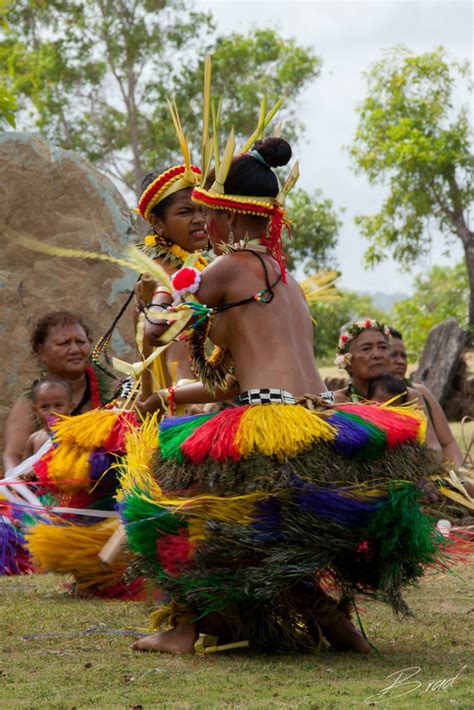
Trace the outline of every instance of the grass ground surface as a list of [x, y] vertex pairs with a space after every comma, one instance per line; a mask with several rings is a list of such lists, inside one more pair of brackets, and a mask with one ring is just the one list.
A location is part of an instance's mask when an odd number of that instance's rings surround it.
[[[364, 656], [336, 653], [326, 647], [318, 656], [257, 656], [248, 651], [201, 656], [177, 657], [133, 652], [128, 648], [133, 636], [104, 632], [141, 627], [147, 622], [144, 604], [75, 599], [62, 594], [57, 577], [46, 575], [0, 578], [1, 617], [0, 623], [0, 708], [12, 708], [77, 710], [110, 708], [139, 710], [162, 709], [222, 710], [242, 708], [256, 710], [287, 708], [322, 709], [385, 707], [401, 709], [452, 708], [471, 710], [474, 706], [474, 564], [457, 568], [460, 575], [433, 573], [426, 577], [419, 588], [408, 592], [406, 596], [415, 616], [407, 621], [398, 621], [383, 605], [363, 602], [360, 607], [365, 630], [379, 652]], [[401, 680], [412, 684], [382, 692], [407, 668], [420, 669], [410, 682], [406, 670]]]

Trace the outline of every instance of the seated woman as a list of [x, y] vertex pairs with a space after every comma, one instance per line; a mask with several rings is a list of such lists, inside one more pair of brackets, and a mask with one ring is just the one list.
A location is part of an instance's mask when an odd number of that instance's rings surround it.
[[[80, 316], [68, 311], [52, 311], [41, 317], [34, 325], [30, 340], [33, 353], [37, 356], [44, 376], [54, 376], [66, 380], [71, 385], [73, 409], [71, 415], [80, 414], [99, 406], [107, 401], [107, 393], [106, 388], [90, 364], [91, 344], [89, 329]], [[3, 455], [3, 465], [5, 471], [17, 465], [22, 461], [27, 441], [36, 428], [31, 412], [31, 399], [27, 396], [22, 396], [14, 404], [7, 418], [4, 431], [5, 445]]]
[[457, 467], [463, 466], [463, 457], [460, 448], [455, 440], [444, 412], [438, 401], [426, 386], [406, 380], [406, 374], [408, 365], [407, 354], [402, 335], [399, 331], [390, 327], [390, 341], [391, 373], [398, 378], [403, 380], [421, 396], [424, 406], [428, 416], [444, 460]]
[[[129, 443], [129, 457], [122, 483], [121, 508], [130, 547], [138, 556], [137, 564], [171, 598], [170, 606], [159, 611], [156, 620], [170, 629], [136, 642], [135, 649], [193, 654], [200, 633], [215, 634], [225, 641], [249, 642], [254, 649], [288, 651], [318, 649], [323, 635], [336, 649], [367, 653], [369, 646], [351, 623], [344, 600], [363, 590], [403, 610], [401, 587], [421, 574], [423, 553], [414, 541], [422, 539], [433, 563], [438, 553], [430, 524], [417, 507], [416, 469], [421, 463], [417, 443], [423, 418], [412, 412], [406, 415], [368, 405], [352, 405], [358, 413], [330, 410], [316, 411], [312, 400], [325, 389], [314, 361], [311, 318], [300, 286], [286, 271], [280, 231], [285, 218], [274, 168], [288, 163], [292, 149], [282, 138], [268, 138], [229, 161], [222, 160], [216, 176], [211, 173], [205, 187], [193, 190], [193, 200], [208, 207], [207, 228], [218, 258], [201, 273], [187, 265], [173, 276], [174, 295], [158, 294], [153, 300], [157, 308], [147, 309], [146, 335], [155, 346], [161, 343], [169, 324], [158, 314], [179, 295], [189, 300], [170, 309], [197, 313], [189, 334], [191, 359], [202, 383], [177, 387], [169, 394], [177, 404], [229, 398], [225, 377], [227, 372], [235, 372], [236, 407], [198, 416], [167, 418], [159, 426], [159, 452], [152, 452], [157, 438], [152, 419]], [[342, 595], [338, 601], [327, 594], [328, 577]], [[388, 471], [402, 470], [405, 481], [390, 480]], [[404, 532], [394, 561], [392, 542], [400, 539], [400, 524]], [[206, 346], [207, 335], [218, 348], [209, 356]], [[398, 466], [386, 464], [391, 455], [397, 456]], [[231, 143], [224, 153], [232, 157]], [[295, 403], [301, 397], [308, 406]]]

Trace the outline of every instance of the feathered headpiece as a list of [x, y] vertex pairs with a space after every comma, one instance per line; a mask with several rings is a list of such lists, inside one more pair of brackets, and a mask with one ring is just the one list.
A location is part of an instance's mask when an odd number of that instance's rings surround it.
[[[218, 109], [212, 111], [213, 123], [213, 140], [215, 171], [215, 179], [210, 189], [206, 190], [202, 187], [195, 187], [192, 194], [193, 201], [213, 209], [218, 209], [269, 218], [270, 224], [267, 233], [262, 241], [280, 265], [284, 282], [287, 258], [283, 251], [281, 232], [284, 224], [290, 237], [291, 233], [288, 222], [285, 216], [284, 203], [287, 195], [296, 182], [299, 176], [298, 162], [294, 165], [277, 197], [253, 196], [234, 195], [225, 193], [225, 183], [233, 160], [235, 156], [235, 134], [232, 128], [221, 159], [219, 154], [218, 143], [218, 136], [220, 112], [220, 103]], [[275, 115], [281, 106], [282, 100], [278, 101], [267, 114], [266, 110], [266, 97], [261, 104], [258, 126], [241, 148], [239, 155], [248, 153], [261, 162], [265, 162], [258, 152], [249, 150], [254, 142], [262, 136], [266, 127]], [[203, 168], [201, 185], [205, 183], [209, 168], [209, 160]], [[208, 142], [203, 133], [203, 144]], [[276, 136], [279, 132], [279, 125], [276, 130]]]
[[[183, 189], [196, 187], [201, 181], [201, 168], [191, 165], [190, 149], [182, 127], [176, 103], [168, 99], [168, 105], [183, 157], [184, 164], [173, 166], [162, 173], [151, 182], [145, 189], [140, 198], [137, 210], [146, 221], [150, 222], [150, 214], [156, 205], [171, 195]], [[211, 67], [210, 59], [207, 55], [205, 62], [204, 83], [204, 114], [201, 163], [203, 167], [207, 165], [208, 170], [212, 151], [212, 139], [208, 139], [209, 123], [210, 91]]]

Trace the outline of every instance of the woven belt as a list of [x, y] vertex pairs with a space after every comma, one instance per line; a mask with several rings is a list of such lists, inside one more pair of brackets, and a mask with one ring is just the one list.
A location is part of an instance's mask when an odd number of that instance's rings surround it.
[[296, 404], [296, 399], [292, 394], [284, 390], [272, 388], [260, 388], [258, 389], [251, 389], [241, 393], [236, 399], [237, 403], [241, 405], [264, 404], [276, 404], [280, 403], [289, 404]]

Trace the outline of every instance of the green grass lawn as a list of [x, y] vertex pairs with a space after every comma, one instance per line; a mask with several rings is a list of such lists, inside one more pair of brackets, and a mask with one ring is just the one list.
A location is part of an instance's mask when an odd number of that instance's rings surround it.
[[[281, 656], [255, 655], [248, 651], [202, 656], [178, 657], [133, 652], [128, 648], [133, 637], [117, 634], [98, 633], [84, 634], [89, 629], [107, 630], [142, 627], [146, 622], [144, 604], [73, 599], [61, 593], [58, 578], [51, 575], [0, 578], [1, 615], [0, 620], [0, 708], [12, 708], [82, 710], [108, 708], [146, 710], [153, 708], [220, 710], [243, 708], [256, 710], [287, 708], [311, 709], [385, 707], [400, 709], [449, 708], [472, 710], [474, 679], [474, 569], [472, 565], [457, 568], [461, 576], [439, 573], [428, 575], [419, 588], [406, 593], [415, 618], [400, 622], [383, 605], [363, 602], [360, 608], [366, 632], [379, 651], [366, 656], [339, 654], [326, 647], [319, 655]], [[415, 679], [421, 683], [393, 690], [385, 696], [379, 693], [395, 681], [386, 677], [411, 667], [420, 669]], [[427, 689], [429, 683], [452, 678], [446, 689]], [[401, 697], [395, 695], [411, 688], [410, 694]]]

